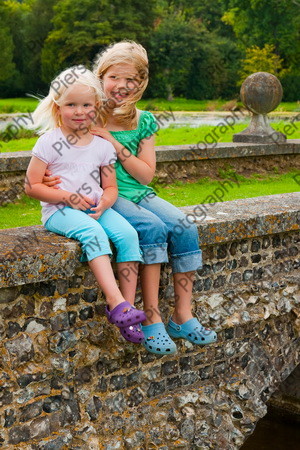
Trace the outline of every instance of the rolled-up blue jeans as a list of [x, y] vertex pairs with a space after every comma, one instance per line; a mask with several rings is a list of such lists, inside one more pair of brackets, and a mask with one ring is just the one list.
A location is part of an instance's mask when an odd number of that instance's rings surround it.
[[113, 244], [116, 250], [116, 262], [136, 261], [143, 262], [142, 255], [139, 246], [138, 234], [125, 218], [112, 209], [108, 209], [96, 220], [87, 214], [91, 212], [90, 210], [82, 211], [67, 206], [57, 211], [49, 218], [45, 224], [46, 229], [55, 233], [78, 240], [81, 244], [82, 248], [82, 255], [80, 259], [83, 262], [92, 260], [99, 256], [112, 254], [109, 238]]
[[140, 245], [143, 254], [144, 264], [164, 263], [169, 261], [168, 255], [169, 253], [173, 273], [194, 271], [202, 266], [202, 253], [199, 247], [198, 231], [196, 225], [187, 221], [186, 215], [173, 205], [151, 193], [139, 202], [135, 203], [119, 196], [112, 208], [124, 217], [135, 228], [138, 233]]

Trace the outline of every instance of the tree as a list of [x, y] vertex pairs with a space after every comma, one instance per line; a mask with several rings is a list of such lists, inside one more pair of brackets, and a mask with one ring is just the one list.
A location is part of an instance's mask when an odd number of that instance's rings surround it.
[[82, 64], [89, 65], [99, 51], [105, 46], [115, 41], [126, 39], [136, 40], [142, 43], [146, 42], [153, 25], [155, 0], [149, 0], [145, 2], [141, 0], [100, 0], [82, 0], [78, 2], [71, 0], [61, 0], [54, 6], [53, 29], [49, 34], [42, 52], [42, 67], [43, 79], [48, 82], [62, 69], [75, 64]]
[[227, 11], [222, 18], [224, 22], [231, 25], [238, 40], [240, 45], [245, 49], [255, 45], [261, 48], [266, 44], [274, 45], [274, 52], [284, 60], [285, 65], [289, 65], [298, 64], [300, 53], [300, 23], [299, 4], [297, 1], [285, 0], [224, 0], [228, 5]]
[[242, 68], [240, 72], [240, 79], [239, 84], [242, 84], [245, 79], [250, 75], [255, 72], [268, 72], [280, 78], [281, 78], [287, 73], [287, 69], [283, 69], [283, 60], [275, 53], [275, 49], [273, 45], [266, 44], [262, 49], [256, 46], [254, 46], [246, 50], [246, 57], [242, 61]]
[[174, 11], [172, 7], [167, 14], [158, 22], [151, 37], [149, 45], [150, 73], [152, 78], [151, 83], [155, 88], [157, 96], [161, 96], [166, 97], [171, 100], [175, 91], [183, 93], [186, 89], [186, 80], [191, 68], [195, 52], [198, 46], [199, 36], [204, 27], [193, 19], [186, 20], [185, 14], [180, 11]]
[[150, 84], [147, 95], [172, 99], [173, 95], [182, 96], [189, 98], [206, 99], [215, 98], [222, 95], [226, 97], [236, 96], [237, 66], [241, 53], [234, 42], [227, 38], [218, 36], [216, 33], [208, 31], [200, 19], [193, 17], [187, 17], [186, 12], [176, 9], [173, 4], [166, 10], [160, 11], [160, 17], [151, 36], [149, 47], [150, 73]]
[[[11, 92], [16, 95], [22, 92], [23, 85], [22, 72], [22, 64], [23, 44], [24, 40], [23, 35], [23, 18], [28, 10], [27, 2], [21, 3], [15, 0], [2, 1], [2, 8], [4, 8], [5, 12], [3, 19], [4, 21], [2, 29], [6, 35], [5, 39], [8, 46], [4, 51], [8, 57], [7, 61], [10, 67], [4, 82], [1, 86], [1, 95], [5, 96]], [[4, 54], [2, 59], [5, 59]]]
[[13, 61], [13, 57], [14, 47], [12, 35], [9, 28], [6, 24], [8, 19], [9, 10], [6, 4], [3, 2], [0, 6], [0, 19], [1, 23], [0, 36], [0, 45], [1, 49], [0, 58], [0, 82], [4, 81], [11, 77], [14, 73], [15, 65]]
[[297, 100], [295, 93], [300, 91], [300, 72], [299, 68], [300, 50], [300, 25], [299, 2], [296, 0], [224, 0], [226, 11], [222, 20], [227, 24], [231, 25], [236, 36], [240, 48], [245, 52], [247, 48], [255, 46], [263, 49], [266, 44], [274, 46], [272, 53], [281, 60], [282, 68], [286, 69], [285, 74], [282, 74], [282, 83], [284, 90], [284, 100]]
[[160, 0], [160, 2], [164, 3], [166, 8], [166, 4], [184, 12], [187, 18], [194, 18], [200, 21], [205, 27], [208, 31], [216, 33], [219, 36], [230, 38], [234, 37], [232, 32], [232, 28], [226, 24], [221, 20], [223, 15], [226, 11], [224, 0], [213, 0], [215, 1], [207, 0], [176, 0], [170, 1]]
[[25, 23], [24, 26], [24, 58], [25, 64], [23, 64], [24, 83], [26, 87], [26, 92], [37, 93], [46, 92], [48, 89], [48, 85], [42, 79], [42, 62], [41, 57], [46, 38], [53, 27], [52, 22], [54, 5], [58, 3], [58, 0], [32, 0], [32, 4]]

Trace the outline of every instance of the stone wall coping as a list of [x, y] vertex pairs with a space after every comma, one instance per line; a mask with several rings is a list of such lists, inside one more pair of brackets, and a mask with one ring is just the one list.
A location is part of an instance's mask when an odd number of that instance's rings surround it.
[[[300, 193], [293, 193], [253, 198], [210, 204], [188, 206], [181, 208], [187, 215], [186, 223], [178, 223], [178, 233], [184, 227], [195, 221], [198, 225], [200, 240], [202, 246], [218, 244], [261, 236], [300, 230]], [[41, 226], [31, 226], [0, 230], [0, 288], [14, 286], [72, 276], [81, 263], [79, 262], [80, 248], [77, 242], [47, 231]]]
[[[288, 140], [282, 144], [262, 144], [234, 143], [230, 142], [226, 143], [210, 144], [206, 144], [200, 142], [197, 149], [197, 143], [186, 145], [176, 145], [156, 146], [157, 162], [181, 161], [188, 160], [206, 160], [220, 158], [234, 158], [254, 156], [260, 156], [290, 154], [300, 154], [300, 139], [293, 140]], [[31, 155], [31, 151], [21, 151], [19, 152], [4, 152], [0, 154], [0, 172], [26, 171]]]
[[[276, 234], [300, 229], [300, 192], [265, 196], [230, 201], [182, 207], [181, 209], [187, 214], [187, 218], [191, 220], [195, 218], [198, 226], [200, 238], [202, 245], [213, 245], [237, 240], [248, 239], [259, 236]], [[220, 186], [226, 187], [226, 182], [220, 182]]]
[[239, 143], [227, 142], [229, 143], [208, 144], [204, 144], [201, 140], [198, 146], [196, 144], [182, 145], [156, 146], [156, 150], [157, 162], [196, 160], [203, 160], [227, 158], [238, 158], [256, 156], [278, 155], [289, 154], [300, 154], [300, 139], [296, 139], [294, 140], [288, 140], [283, 144], [259, 144]]

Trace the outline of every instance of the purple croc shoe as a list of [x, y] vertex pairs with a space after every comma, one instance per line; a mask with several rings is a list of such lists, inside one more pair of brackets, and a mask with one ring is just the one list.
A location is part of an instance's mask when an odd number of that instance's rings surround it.
[[133, 306], [129, 302], [125, 301], [116, 306], [111, 312], [106, 305], [106, 315], [109, 322], [115, 324], [117, 327], [122, 328], [127, 327], [133, 325], [139, 324], [146, 319], [146, 314], [142, 311], [138, 310]]
[[143, 342], [145, 338], [145, 336], [142, 330], [141, 329], [141, 325], [139, 324], [134, 324], [136, 325], [131, 325], [127, 327], [123, 327], [119, 328], [120, 330], [121, 335], [128, 341], [134, 343], [139, 344]]

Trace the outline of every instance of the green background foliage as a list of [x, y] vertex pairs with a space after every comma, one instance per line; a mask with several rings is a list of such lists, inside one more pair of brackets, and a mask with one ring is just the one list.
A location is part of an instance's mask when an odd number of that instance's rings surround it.
[[96, 56], [107, 44], [124, 39], [136, 40], [145, 46], [149, 54], [150, 70], [150, 83], [145, 97], [162, 97], [170, 99], [174, 96], [202, 100], [214, 98], [236, 98], [241, 81], [250, 72], [265, 70], [277, 74], [283, 85], [285, 101], [298, 101], [300, 88], [300, 0], [168, 0], [0, 0], [0, 18], [1, 22], [0, 39], [1, 52], [0, 59], [0, 97], [20, 97], [26, 94], [46, 94], [50, 81], [62, 70], [74, 64], [84, 64], [91, 68]]

